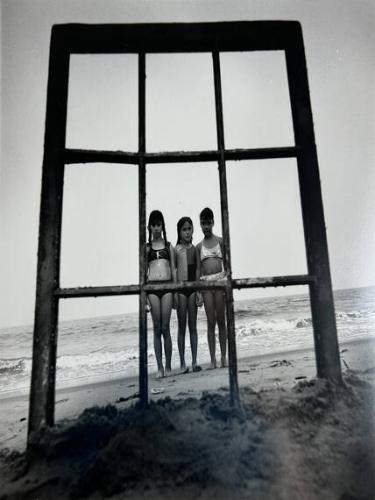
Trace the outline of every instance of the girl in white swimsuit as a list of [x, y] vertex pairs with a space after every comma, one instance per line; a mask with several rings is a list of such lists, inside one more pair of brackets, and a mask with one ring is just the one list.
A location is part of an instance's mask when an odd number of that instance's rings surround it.
[[[200, 279], [206, 281], [222, 279], [226, 279], [226, 274], [223, 268], [223, 257], [222, 238], [213, 234], [214, 218], [212, 210], [208, 208], [204, 208], [200, 215], [200, 221], [204, 239], [197, 245], [198, 267], [198, 272]], [[227, 366], [226, 355], [226, 351], [227, 333], [225, 319], [225, 306], [224, 293], [220, 290], [207, 290], [202, 293], [207, 320], [207, 335], [211, 361], [210, 368], [213, 369], [217, 367], [216, 356], [216, 350], [215, 327], [217, 322], [219, 333], [219, 341], [221, 353], [221, 367]]]

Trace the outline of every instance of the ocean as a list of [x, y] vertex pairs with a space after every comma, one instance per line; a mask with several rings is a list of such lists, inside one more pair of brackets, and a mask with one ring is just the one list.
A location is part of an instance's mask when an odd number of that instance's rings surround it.
[[[56, 386], [62, 388], [137, 375], [138, 371], [138, 312], [119, 315], [59, 322], [58, 352]], [[237, 354], [238, 358], [313, 347], [313, 335], [309, 299], [308, 295], [297, 294], [284, 296], [235, 301], [235, 319]], [[32, 352], [32, 326], [23, 326], [0, 329], [0, 397], [29, 392]], [[375, 287], [360, 288], [334, 291], [338, 335], [340, 344], [357, 339], [375, 337]], [[206, 321], [204, 308], [198, 310], [198, 363], [205, 363], [209, 361], [209, 357], [206, 333]], [[172, 311], [171, 332], [173, 347], [172, 368], [179, 368], [179, 359], [177, 345], [177, 320], [175, 311]], [[152, 321], [148, 313], [148, 358], [149, 372], [157, 371], [153, 348]], [[187, 330], [186, 335], [186, 362], [191, 363], [189, 335]], [[217, 355], [220, 348], [217, 341]]]

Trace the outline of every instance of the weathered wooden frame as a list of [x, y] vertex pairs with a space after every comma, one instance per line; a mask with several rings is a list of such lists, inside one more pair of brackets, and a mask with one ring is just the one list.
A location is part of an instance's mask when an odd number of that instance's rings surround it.
[[[60, 298], [139, 294], [139, 337], [140, 353], [139, 376], [140, 402], [147, 407], [148, 402], [146, 296], [151, 290], [222, 289], [226, 292], [229, 357], [229, 380], [231, 401], [235, 406], [239, 401], [233, 303], [233, 289], [298, 285], [309, 285], [315, 345], [317, 375], [341, 382], [341, 371], [320, 182], [301, 25], [297, 22], [283, 21], [258, 21], [252, 22], [202, 23], [195, 24], [83, 25], [76, 24], [58, 25], [52, 28], [49, 68], [39, 234], [38, 263], [28, 437], [44, 426], [54, 425], [55, 378], [57, 338], [58, 304]], [[139, 284], [113, 287], [59, 288], [60, 250], [63, 186], [65, 164], [85, 163], [104, 162], [138, 165], [139, 175]], [[145, 173], [146, 163], [197, 162], [218, 161], [219, 171], [225, 266], [229, 275], [226, 281], [155, 285], [146, 283], [146, 219], [145, 206], [146, 178]], [[226, 160], [281, 158], [297, 159], [308, 270], [308, 275], [232, 279], [226, 175]], [[69, 65], [70, 55], [79, 53], [137, 53], [139, 58], [139, 147], [137, 153], [70, 149], [65, 148]], [[213, 57], [218, 149], [212, 151], [147, 153], [145, 129], [145, 53], [211, 52]], [[224, 136], [219, 53], [223, 51], [250, 51], [281, 50], [285, 51], [296, 146], [268, 148], [226, 150]]]

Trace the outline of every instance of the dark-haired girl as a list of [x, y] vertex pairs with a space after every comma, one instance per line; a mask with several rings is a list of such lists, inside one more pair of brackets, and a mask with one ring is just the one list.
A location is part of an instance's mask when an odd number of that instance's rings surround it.
[[[197, 244], [198, 270], [201, 280], [208, 281], [226, 279], [226, 274], [223, 268], [223, 245], [222, 238], [217, 236], [213, 233], [214, 217], [212, 210], [207, 207], [200, 214], [200, 224], [204, 237], [202, 241]], [[210, 369], [216, 368], [216, 350], [215, 327], [217, 323], [219, 334], [219, 341], [221, 353], [221, 367], [227, 366], [226, 355], [226, 350], [227, 334], [225, 318], [225, 298], [222, 290], [205, 290], [203, 294], [204, 305], [207, 317], [207, 336], [211, 360]]]
[[[186, 323], [188, 321], [192, 359], [192, 369], [194, 372], [202, 370], [197, 364], [197, 295], [195, 291], [187, 290], [178, 294], [178, 304], [177, 308], [178, 324], [178, 345], [180, 360], [180, 364], [182, 373], [188, 373], [189, 369], [186, 367], [185, 358], [185, 345]], [[192, 244], [193, 228], [192, 220], [188, 217], [182, 217], [177, 224], [177, 243], [175, 248], [177, 279], [179, 281], [195, 281], [199, 279], [197, 272], [197, 262], [196, 247]]]
[[[167, 240], [164, 218], [160, 211], [155, 210], [150, 213], [148, 224], [148, 231], [149, 235], [147, 247], [147, 259], [148, 273], [147, 278], [149, 282], [158, 283], [176, 281], [174, 248]], [[154, 332], [154, 347], [157, 364], [157, 379], [171, 372], [171, 367], [172, 345], [170, 333], [170, 320], [173, 301], [173, 293], [164, 291], [149, 293], [148, 297], [151, 308]], [[165, 371], [164, 369], [162, 355], [162, 337], [164, 342], [165, 364]]]

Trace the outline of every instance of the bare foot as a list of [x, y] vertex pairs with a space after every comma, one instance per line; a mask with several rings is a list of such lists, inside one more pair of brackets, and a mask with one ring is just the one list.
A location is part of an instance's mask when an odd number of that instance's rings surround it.
[[156, 379], [159, 379], [164, 377], [164, 371], [165, 370], [162, 369], [158, 370], [156, 377]]
[[165, 369], [165, 376], [167, 376], [171, 375], [171, 368], [169, 367]]
[[217, 365], [216, 362], [216, 358], [213, 362], [212, 360], [208, 368], [207, 369], [209, 370], [216, 369]]

